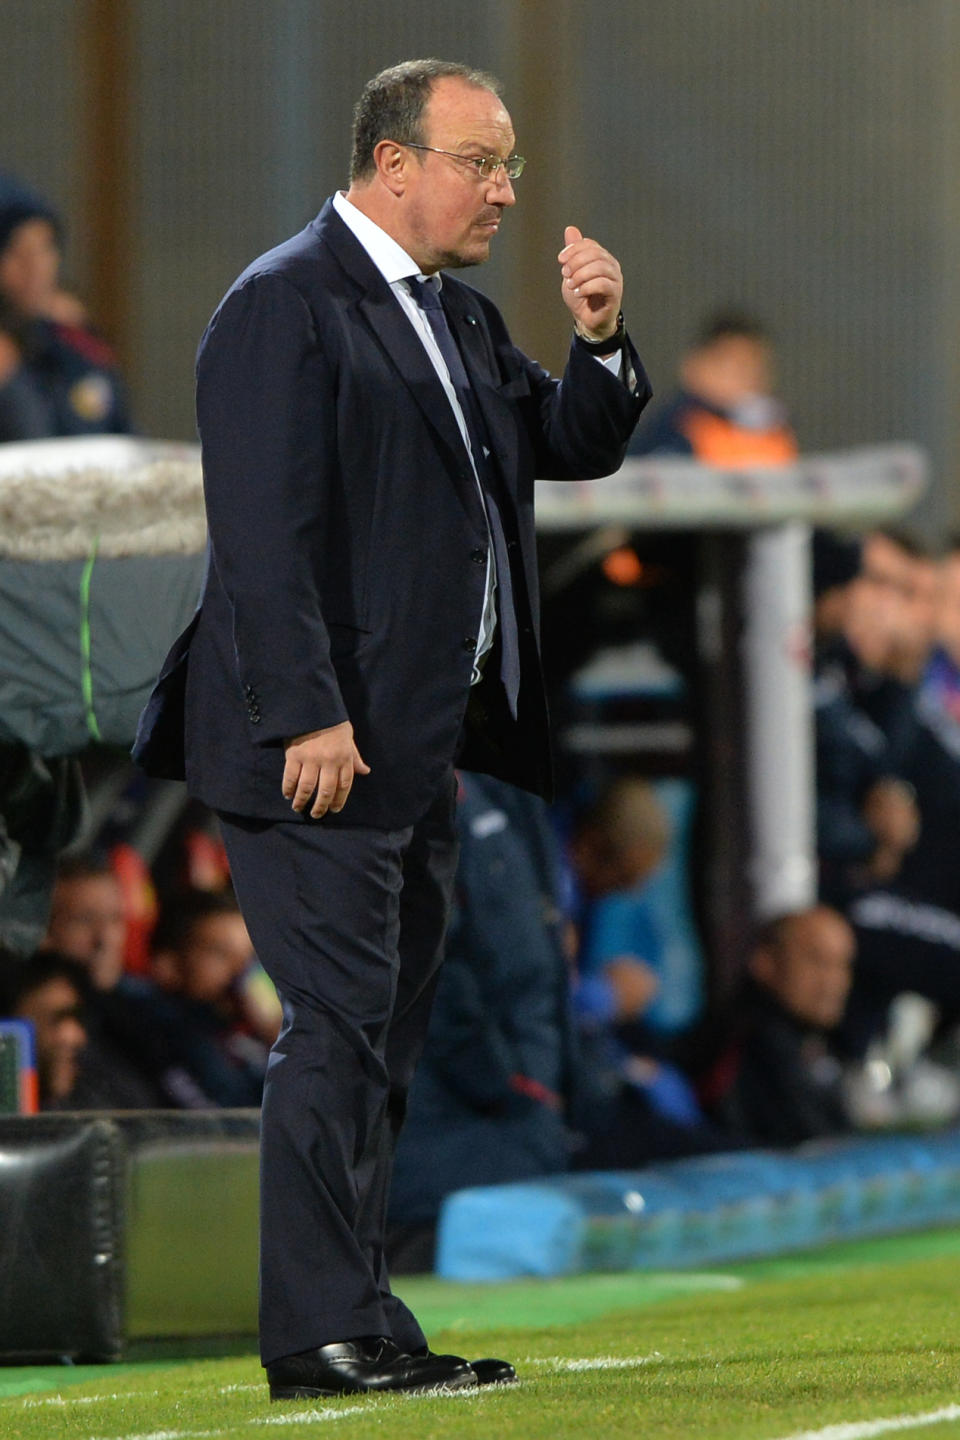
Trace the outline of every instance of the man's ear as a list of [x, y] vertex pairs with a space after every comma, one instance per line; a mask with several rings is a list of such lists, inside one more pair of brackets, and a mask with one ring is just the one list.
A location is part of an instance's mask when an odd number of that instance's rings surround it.
[[176, 952], [168, 949], [156, 951], [151, 957], [150, 966], [151, 978], [156, 985], [165, 990], [174, 990], [179, 988], [181, 977], [181, 972]]
[[768, 987], [775, 986], [777, 975], [777, 966], [776, 957], [771, 949], [765, 946], [757, 946], [752, 951], [747, 962], [747, 969], [753, 979]]
[[382, 140], [375, 146], [373, 155], [378, 177], [383, 184], [396, 196], [403, 194], [406, 187], [407, 168], [410, 162], [409, 152], [402, 146], [391, 140]]

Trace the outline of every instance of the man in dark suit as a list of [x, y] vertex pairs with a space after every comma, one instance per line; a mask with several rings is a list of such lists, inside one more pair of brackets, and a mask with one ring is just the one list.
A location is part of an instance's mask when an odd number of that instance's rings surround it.
[[155, 773], [178, 773], [182, 740], [191, 791], [219, 811], [237, 893], [257, 952], [283, 998], [285, 1021], [268, 1069], [263, 1108], [261, 1231], [261, 1352], [274, 1398], [365, 1390], [455, 1386], [514, 1378], [510, 1365], [432, 1355], [416, 1319], [391, 1291], [382, 1252], [392, 1153], [429, 1016], [455, 868], [453, 760], [539, 792], [549, 789], [547, 725], [539, 661], [533, 478], [590, 478], [616, 470], [650, 387], [622, 325], [619, 263], [571, 225], [560, 258], [562, 294], [576, 331], [562, 385], [513, 347], [499, 312], [484, 296], [440, 271], [484, 262], [523, 165], [494, 79], [442, 61], [413, 61], [383, 72], [367, 85], [356, 109], [351, 181], [300, 234], [254, 262], [228, 291], [200, 344], [198, 405], [212, 565], [198, 616], [173, 649], [142, 720], [137, 752]]

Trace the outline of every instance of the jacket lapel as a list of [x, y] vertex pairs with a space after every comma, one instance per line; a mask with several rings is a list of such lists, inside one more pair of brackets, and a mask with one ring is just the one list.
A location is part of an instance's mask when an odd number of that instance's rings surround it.
[[449, 402], [426, 351], [388, 284], [362, 247], [328, 202], [315, 223], [345, 272], [360, 291], [357, 307], [373, 337], [387, 355], [436, 436], [441, 453], [453, 476], [460, 498], [471, 517], [479, 524], [484, 524], [478, 492], [461, 434]]
[[506, 400], [501, 396], [483, 318], [469, 291], [453, 283], [445, 276], [442, 294], [451, 330], [460, 349], [466, 371], [484, 419], [497, 466], [511, 499], [515, 504], [518, 461], [514, 412]]

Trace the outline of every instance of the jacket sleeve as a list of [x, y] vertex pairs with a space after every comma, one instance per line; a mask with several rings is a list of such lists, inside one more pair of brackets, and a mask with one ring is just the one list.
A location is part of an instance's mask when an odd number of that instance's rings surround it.
[[337, 724], [348, 718], [331, 662], [329, 636], [320, 605], [320, 579], [315, 569], [336, 500], [335, 436], [331, 434], [334, 381], [310, 311], [297, 289], [283, 277], [266, 272], [248, 279], [228, 294], [201, 342], [197, 368], [197, 410], [203, 457], [205, 496], [214, 563], [233, 612], [234, 642], [239, 686], [252, 703], [251, 740], [262, 745]]
[[514, 346], [498, 311], [488, 302], [484, 309], [501, 376], [501, 394], [510, 397], [517, 406], [533, 452], [536, 477], [547, 479], [596, 479], [619, 469], [640, 414], [652, 395], [649, 380], [632, 342], [626, 337], [623, 351], [625, 371], [632, 376], [632, 384], [613, 373], [573, 339], [562, 380], [558, 380]]
[[600, 478], [619, 469], [640, 415], [653, 393], [637, 351], [627, 337], [624, 347], [624, 366], [634, 379], [630, 385], [572, 340], [563, 379], [549, 391], [540, 390], [540, 415], [537, 475], [541, 478]]

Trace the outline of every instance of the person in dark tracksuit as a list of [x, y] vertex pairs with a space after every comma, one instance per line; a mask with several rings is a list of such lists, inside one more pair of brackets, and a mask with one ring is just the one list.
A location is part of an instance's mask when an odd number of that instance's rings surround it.
[[472, 1185], [503, 1183], [567, 1170], [571, 1146], [567, 1123], [574, 1065], [569, 972], [556, 870], [551, 867], [552, 832], [543, 802], [489, 776], [462, 773], [456, 811], [460, 852], [450, 930], [425, 1048], [413, 1085], [395, 1164], [390, 1210], [394, 1268], [430, 1268], [433, 1231], [442, 1200], [450, 1191]]

